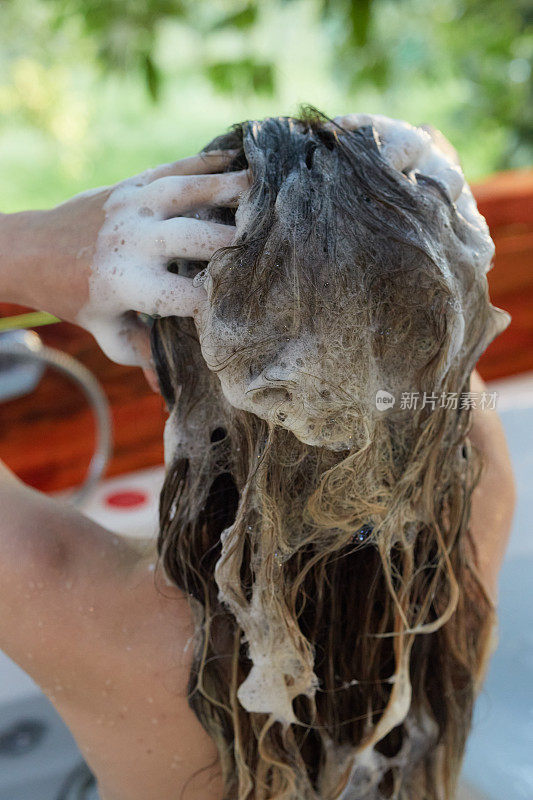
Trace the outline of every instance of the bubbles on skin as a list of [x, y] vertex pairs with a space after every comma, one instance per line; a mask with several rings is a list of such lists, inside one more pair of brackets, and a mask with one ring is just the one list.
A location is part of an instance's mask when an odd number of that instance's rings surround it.
[[[93, 334], [106, 354], [113, 360], [125, 364], [139, 364], [139, 357], [128, 341], [133, 325], [123, 314], [132, 310], [151, 314], [166, 313], [175, 303], [175, 313], [179, 315], [192, 315], [194, 307], [204, 301], [189, 279], [170, 275], [167, 269], [169, 249], [191, 251], [197, 244], [199, 233], [185, 222], [178, 229], [168, 228], [175, 245], [169, 243], [159, 227], [166, 224], [164, 214], [146, 204], [146, 196], [140, 191], [151, 178], [151, 171], [123, 183], [111, 192], [104, 206], [105, 220], [98, 236], [90, 280], [88, 301], [78, 314], [78, 322]], [[200, 234], [206, 241], [201, 246], [209, 246], [208, 235]]]
[[207, 269], [203, 269], [194, 276], [193, 281], [193, 286], [197, 287], [202, 285], [206, 283], [208, 273]]

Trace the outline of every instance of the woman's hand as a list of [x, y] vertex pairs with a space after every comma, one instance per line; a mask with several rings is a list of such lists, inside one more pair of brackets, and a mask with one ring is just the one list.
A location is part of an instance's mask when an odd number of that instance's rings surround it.
[[246, 172], [221, 173], [233, 153], [212, 153], [193, 157], [149, 171], [116, 185], [81, 194], [49, 211], [37, 211], [3, 216], [0, 220], [0, 298], [48, 311], [61, 318], [81, 325], [92, 333], [108, 356], [121, 363], [139, 364], [145, 361], [135, 342], [138, 337], [138, 323], [134, 312], [163, 316], [193, 316], [205, 300], [205, 289], [194, 287], [190, 279], [167, 272], [167, 264], [175, 258], [208, 261], [217, 249], [231, 244], [236, 229], [232, 227], [181, 216], [204, 206], [234, 206], [249, 182]]
[[[414, 126], [402, 120], [393, 119], [377, 114], [354, 113], [336, 117], [333, 123], [351, 132], [365, 126], [372, 126], [378, 138], [378, 145], [382, 156], [392, 167], [405, 175], [414, 170], [436, 179], [443, 187], [451, 203], [459, 201], [467, 189], [456, 151], [441, 132], [429, 125]], [[471, 196], [464, 196], [462, 205], [471, 200]]]

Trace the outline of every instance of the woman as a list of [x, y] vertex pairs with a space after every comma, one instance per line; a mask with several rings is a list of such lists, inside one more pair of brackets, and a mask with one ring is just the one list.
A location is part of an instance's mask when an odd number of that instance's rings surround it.
[[[2, 219], [4, 299], [34, 305], [86, 325], [113, 357], [140, 362], [143, 342], [129, 310], [174, 317], [155, 324], [152, 343], [160, 384], [171, 411], [165, 437], [167, 474], [161, 505], [160, 554], [169, 581], [121, 540], [21, 485], [6, 473], [2, 482], [2, 647], [48, 691], [96, 774], [104, 800], [175, 797], [328, 797], [452, 797], [472, 704], [488, 648], [497, 575], [510, 525], [515, 493], [503, 433], [494, 413], [447, 408], [381, 416], [371, 405], [377, 391], [463, 391], [479, 354], [498, 329], [498, 316], [489, 306], [483, 277], [491, 252], [457, 169], [428, 133], [380, 118], [342, 120], [352, 133], [315, 118], [246, 124], [214, 145], [220, 152], [184, 162], [109, 190], [75, 199], [56, 210]], [[477, 486], [473, 447], [487, 457]]]

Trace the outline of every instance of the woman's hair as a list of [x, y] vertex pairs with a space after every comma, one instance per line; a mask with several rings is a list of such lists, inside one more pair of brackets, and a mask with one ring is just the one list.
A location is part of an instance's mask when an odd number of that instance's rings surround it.
[[[350, 133], [314, 113], [298, 119], [280, 118], [240, 124], [205, 149], [235, 149], [230, 171], [250, 167], [253, 184], [240, 205], [236, 244], [216, 254], [207, 268], [212, 278], [211, 307], [219, 323], [259, 331], [249, 346], [236, 349], [230, 359], [249, 366], [251, 376], [275, 356], [283, 337], [278, 320], [295, 308], [299, 331], [312, 331], [317, 344], [317, 371], [329, 375], [327, 395], [306, 396], [326, 431], [340, 425], [350, 445], [341, 450], [307, 444], [281, 425], [230, 404], [221, 390], [220, 374], [230, 363], [206, 363], [193, 319], [157, 319], [153, 329], [153, 351], [163, 393], [170, 409], [173, 445], [160, 504], [159, 551], [166, 573], [189, 597], [196, 624], [194, 659], [189, 682], [189, 704], [218, 747], [225, 785], [224, 800], [336, 800], [439, 800], [453, 797], [476, 693], [490, 641], [494, 610], [477, 574], [475, 547], [468, 530], [471, 495], [479, 477], [480, 463], [467, 438], [471, 417], [470, 403], [457, 402], [482, 351], [502, 326], [499, 312], [489, 304], [486, 279], [471, 245], [471, 227], [439, 183], [426, 175], [403, 175], [381, 155], [378, 136], [370, 123]], [[396, 407], [386, 414], [375, 408], [375, 391], [380, 388], [396, 396]], [[415, 408], [401, 407], [399, 391], [429, 397]], [[215, 208], [204, 217], [233, 223], [233, 211]], [[206, 265], [181, 262], [175, 268], [192, 276]]]

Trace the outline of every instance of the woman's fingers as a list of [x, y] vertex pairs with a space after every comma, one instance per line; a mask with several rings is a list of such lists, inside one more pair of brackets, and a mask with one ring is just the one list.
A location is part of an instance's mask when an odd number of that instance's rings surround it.
[[207, 295], [205, 290], [202, 286], [196, 287], [191, 279], [168, 272], [154, 274], [150, 287], [146, 286], [143, 295], [137, 298], [136, 308], [143, 313], [153, 316], [165, 317], [170, 316], [189, 316], [194, 317], [207, 300]]
[[177, 217], [155, 224], [153, 231], [156, 237], [156, 242], [160, 250], [160, 254], [169, 258], [181, 258], [193, 260], [209, 261], [218, 249], [231, 245], [237, 229], [233, 226], [182, 217]]
[[350, 114], [335, 117], [333, 121], [336, 125], [349, 130], [355, 130], [366, 125], [372, 125], [372, 119], [371, 115], [363, 113], [354, 113]]
[[178, 161], [162, 165], [143, 174], [148, 180], [145, 182], [150, 183], [160, 178], [169, 176], [192, 175], [206, 174], [222, 172], [234, 158], [238, 151], [234, 150], [215, 150], [185, 158]]
[[150, 211], [157, 216], [176, 216], [201, 207], [210, 206], [218, 206], [233, 207], [237, 206], [241, 194], [249, 187], [250, 179], [248, 171], [244, 171], [216, 174], [164, 177], [154, 181], [141, 190], [146, 213]]
[[446, 156], [448, 160], [457, 165], [460, 166], [460, 160], [457, 151], [450, 142], [443, 134], [443, 133], [430, 124], [425, 123], [418, 126], [421, 129], [426, 131], [430, 136], [433, 142], [440, 151]]
[[[203, 287], [194, 287], [191, 279], [168, 272], [151, 274], [150, 281], [142, 281], [143, 292], [132, 291], [129, 300], [134, 310], [153, 316], [195, 316], [207, 302], [207, 295]], [[146, 328], [133, 311], [129, 310], [114, 317], [94, 315], [91, 319], [83, 321], [84, 327], [94, 335], [105, 354], [112, 360], [118, 363], [130, 366], [141, 366], [150, 373], [151, 365]], [[152, 386], [153, 376], [144, 372]]]

